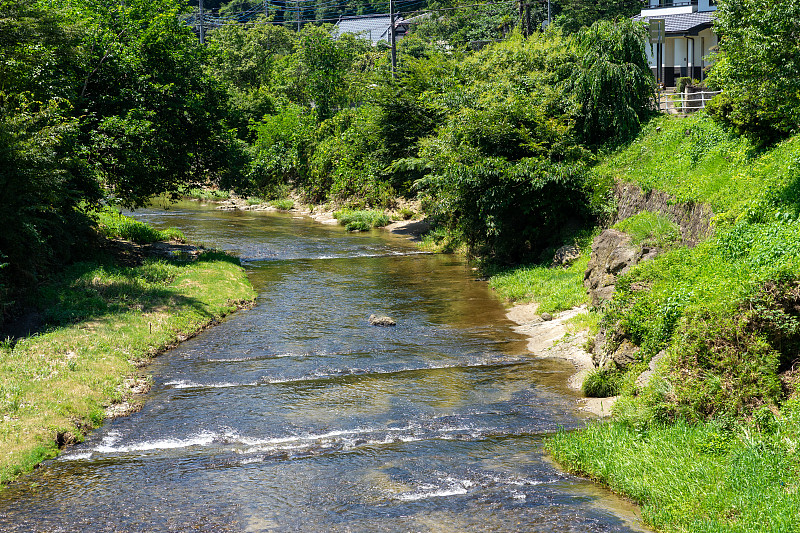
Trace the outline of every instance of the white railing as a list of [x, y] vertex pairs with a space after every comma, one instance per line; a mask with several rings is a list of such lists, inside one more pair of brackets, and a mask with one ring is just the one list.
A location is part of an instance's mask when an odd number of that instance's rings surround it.
[[706, 103], [722, 91], [709, 91], [687, 88], [684, 92], [678, 93], [665, 90], [659, 92], [659, 111], [669, 114], [686, 115], [693, 113], [706, 107]]

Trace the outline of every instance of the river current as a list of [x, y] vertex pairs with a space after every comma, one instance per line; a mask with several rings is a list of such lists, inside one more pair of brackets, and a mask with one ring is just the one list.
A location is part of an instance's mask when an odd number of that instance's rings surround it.
[[[513, 332], [501, 303], [459, 256], [421, 254], [409, 241], [377, 231], [355, 234], [293, 215], [223, 211], [186, 202], [165, 210], [139, 210], [134, 215], [159, 227], [179, 227], [191, 240], [239, 254], [259, 295], [255, 308], [239, 312], [161, 356], [147, 370], [154, 382], [141, 412], [108, 422], [85, 440], [0, 492], [0, 532], [286, 531], [291, 532], [625, 532], [642, 530], [634, 507], [588, 482], [561, 472], [548, 461], [541, 445], [545, 434], [586, 424], [586, 417], [575, 412], [576, 395], [564, 386], [572, 366], [528, 355], [525, 339]], [[372, 313], [393, 316], [397, 327], [370, 327], [367, 320]]]

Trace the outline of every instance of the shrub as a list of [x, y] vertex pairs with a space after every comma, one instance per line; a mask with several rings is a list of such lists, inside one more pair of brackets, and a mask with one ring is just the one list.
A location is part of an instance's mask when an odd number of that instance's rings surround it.
[[271, 205], [277, 209], [282, 211], [286, 211], [291, 210], [294, 206], [294, 201], [291, 199], [285, 198], [287, 199], [281, 199], [270, 202]]
[[348, 231], [366, 231], [374, 227], [382, 227], [388, 225], [390, 221], [389, 217], [383, 212], [371, 210], [358, 210], [342, 209], [334, 213], [334, 217], [338, 220], [341, 225], [345, 226]]
[[598, 397], [600, 398], [619, 395], [622, 378], [621, 372], [605, 367], [600, 369], [596, 369], [589, 372], [582, 385], [582, 391], [586, 397]]

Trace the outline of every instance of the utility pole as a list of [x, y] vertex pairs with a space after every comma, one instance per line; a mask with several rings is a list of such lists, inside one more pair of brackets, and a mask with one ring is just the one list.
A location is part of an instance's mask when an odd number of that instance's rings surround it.
[[296, 4], [297, 6], [297, 32], [299, 33], [301, 29], [301, 17], [300, 0], [297, 0]]
[[199, 35], [200, 43], [204, 45], [205, 38], [204, 15], [203, 0], [198, 0], [199, 10]]
[[264, 0], [264, 13], [265, 17], [268, 17], [269, 13], [269, 7], [268, 0]]
[[392, 77], [395, 78], [396, 76], [396, 62], [397, 64], [396, 54], [395, 22], [393, 0], [389, 0], [390, 22], [389, 34], [391, 47], [391, 67]]

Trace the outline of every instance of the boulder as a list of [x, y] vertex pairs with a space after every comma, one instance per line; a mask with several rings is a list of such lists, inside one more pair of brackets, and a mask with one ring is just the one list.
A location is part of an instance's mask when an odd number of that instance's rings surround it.
[[580, 258], [581, 253], [580, 248], [574, 245], [566, 245], [561, 247], [556, 251], [552, 262], [551, 267], [555, 267], [559, 266], [566, 267], [570, 265]]
[[617, 277], [627, 272], [633, 266], [641, 261], [651, 259], [657, 255], [659, 251], [657, 248], [649, 247], [640, 248], [631, 244], [631, 236], [625, 233], [614, 229], [606, 229], [592, 242], [592, 253], [584, 277], [584, 285], [587, 289], [593, 306], [599, 306], [612, 298]]
[[387, 316], [378, 316], [371, 314], [368, 320], [370, 325], [375, 326], [387, 327], [392, 326], [396, 326], [396, 321], [391, 318]]
[[630, 340], [625, 339], [614, 352], [611, 358], [618, 368], [624, 369], [634, 363], [639, 361], [639, 356], [640, 348], [629, 341]]

